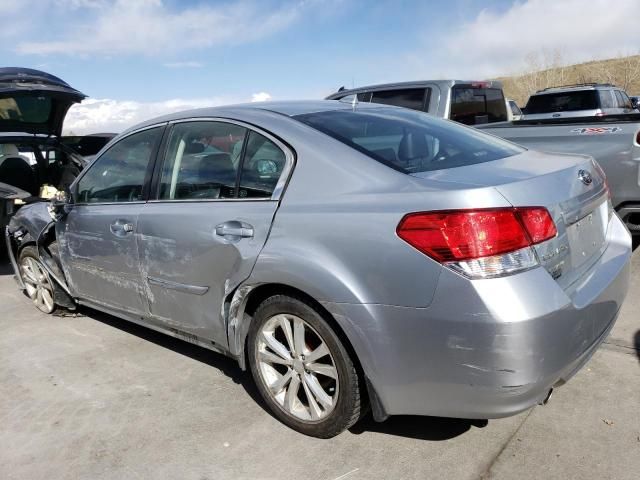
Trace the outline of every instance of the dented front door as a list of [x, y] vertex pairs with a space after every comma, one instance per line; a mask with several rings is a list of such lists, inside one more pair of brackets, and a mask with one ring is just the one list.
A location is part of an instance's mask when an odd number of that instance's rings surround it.
[[136, 236], [137, 218], [144, 203], [131, 203], [115, 205], [77, 205], [72, 208], [64, 222], [60, 223], [58, 235], [65, 274], [72, 290], [78, 297], [136, 315], [146, 315], [147, 310], [141, 282]]
[[101, 154], [82, 174], [72, 186], [73, 202], [65, 218], [56, 225], [61, 257], [66, 277], [75, 296], [84, 299], [136, 315], [146, 316], [148, 312], [141, 277], [137, 240], [138, 218], [145, 203], [145, 194], [164, 127], [161, 125], [143, 129], [124, 136]]

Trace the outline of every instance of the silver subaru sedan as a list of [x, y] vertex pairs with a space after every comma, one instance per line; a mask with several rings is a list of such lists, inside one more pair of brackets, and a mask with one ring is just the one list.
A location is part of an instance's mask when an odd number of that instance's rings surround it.
[[632, 238], [611, 207], [606, 180], [600, 167], [589, 157], [534, 152], [476, 130], [415, 111], [388, 106], [347, 104], [331, 101], [250, 104], [183, 112], [148, 121], [116, 137], [77, 178], [66, 195], [20, 208], [7, 229], [7, 241], [19, 285], [38, 308], [46, 313], [82, 304], [234, 357], [242, 369], [249, 369], [266, 404], [277, 418], [300, 433], [329, 438], [352, 426], [368, 409], [379, 422], [391, 415], [426, 415], [469, 418], [497, 418], [515, 414], [547, 400], [553, 388], [565, 383], [588, 360], [612, 328], [627, 291]]

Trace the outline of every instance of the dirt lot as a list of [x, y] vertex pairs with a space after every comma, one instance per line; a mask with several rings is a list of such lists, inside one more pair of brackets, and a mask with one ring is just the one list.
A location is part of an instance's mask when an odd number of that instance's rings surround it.
[[397, 417], [378, 425], [369, 419], [330, 441], [304, 437], [284, 427], [265, 411], [248, 377], [228, 358], [91, 310], [78, 317], [49, 317], [38, 312], [16, 288], [6, 263], [0, 266], [0, 479], [227, 479], [262, 478], [274, 479], [479, 478], [638, 479], [640, 461], [640, 248], [634, 256], [632, 289], [617, 324], [606, 344], [571, 382], [556, 391], [549, 404], [511, 418], [486, 422], [416, 417]]

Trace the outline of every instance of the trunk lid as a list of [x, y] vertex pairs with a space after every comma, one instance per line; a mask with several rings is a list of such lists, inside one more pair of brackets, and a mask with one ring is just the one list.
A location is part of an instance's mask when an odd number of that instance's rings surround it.
[[556, 237], [534, 247], [542, 265], [564, 288], [568, 288], [576, 282], [602, 254], [606, 246], [606, 234], [612, 211], [605, 179], [596, 163], [591, 158], [584, 156], [555, 154], [527, 151], [521, 154], [489, 162], [456, 168], [412, 174], [416, 177], [482, 186], [492, 186], [514, 206], [545, 206], [552, 215], [558, 231]]
[[57, 77], [41, 71], [23, 68], [8, 67], [0, 69], [0, 132], [20, 132], [53, 136], [61, 136], [63, 121], [71, 105], [81, 102], [86, 96]]

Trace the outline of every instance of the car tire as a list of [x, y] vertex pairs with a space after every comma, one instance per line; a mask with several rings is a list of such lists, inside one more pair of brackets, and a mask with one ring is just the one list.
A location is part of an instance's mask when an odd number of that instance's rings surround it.
[[49, 275], [41, 263], [36, 247], [30, 245], [23, 248], [19, 254], [18, 263], [21, 279], [25, 286], [25, 293], [32, 301], [37, 309], [48, 315], [54, 313], [56, 309], [55, 296], [55, 287]]
[[248, 335], [247, 354], [253, 378], [262, 397], [275, 417], [296, 431], [316, 438], [331, 438], [352, 426], [360, 418], [361, 406], [360, 379], [353, 361], [343, 343], [322, 314], [302, 298], [286, 295], [276, 295], [265, 300], [256, 309]]

